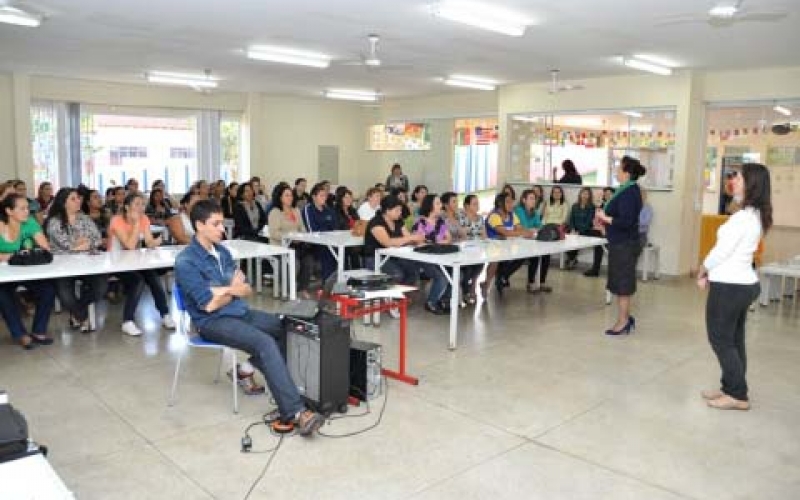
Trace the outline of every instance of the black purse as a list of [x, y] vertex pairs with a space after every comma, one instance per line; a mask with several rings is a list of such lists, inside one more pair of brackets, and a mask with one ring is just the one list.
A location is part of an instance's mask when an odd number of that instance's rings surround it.
[[52, 263], [53, 259], [52, 253], [45, 249], [35, 246], [35, 243], [29, 238], [24, 241], [21, 249], [16, 252], [8, 259], [8, 265], [21, 266], [43, 265]]

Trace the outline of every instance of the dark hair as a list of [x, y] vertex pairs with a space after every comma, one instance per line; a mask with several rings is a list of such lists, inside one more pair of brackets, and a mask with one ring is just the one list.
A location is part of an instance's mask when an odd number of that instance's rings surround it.
[[181, 206], [185, 206], [189, 204], [190, 201], [192, 196], [198, 194], [191, 190], [188, 192], [181, 198], [180, 203]]
[[595, 204], [594, 203], [593, 198], [593, 194], [592, 190], [588, 187], [584, 187], [580, 189], [577, 201], [576, 200], [576, 205], [580, 206], [581, 196], [582, 192], [588, 192], [589, 196], [588, 199], [588, 203], [590, 206]]
[[772, 215], [773, 209], [771, 201], [771, 182], [769, 170], [764, 165], [755, 163], [745, 163], [742, 168], [742, 173], [745, 191], [742, 205], [746, 207], [750, 206], [759, 211], [763, 233], [765, 233], [773, 226], [773, 219]]
[[571, 175], [575, 175], [577, 174], [577, 170], [573, 161], [569, 159], [565, 159], [562, 163], [562, 168], [566, 175], [567, 174]]
[[473, 199], [475, 199], [478, 197], [474, 194], [469, 194], [464, 198], [463, 205], [465, 207], [469, 205]]
[[25, 181], [23, 180], [21, 180], [17, 179], [19, 180], [15, 180], [12, 182], [12, 186], [15, 190], [16, 189], [21, 185], [26, 185]]
[[46, 232], [51, 219], [56, 219], [61, 221], [61, 226], [63, 230], [66, 230], [68, 222], [66, 207], [67, 198], [73, 193], [77, 193], [76, 189], [68, 187], [63, 187], [57, 192], [50, 206], [47, 219], [44, 222], [44, 227]]
[[345, 196], [349, 194], [352, 198], [352, 191], [348, 189], [348, 188], [344, 186], [340, 186], [336, 191], [336, 199], [335, 201], [336, 205], [341, 212], [342, 208], [342, 201]]
[[[156, 208], [155, 201], [155, 195], [160, 192], [163, 196], [164, 192], [163, 189], [157, 188], [158, 189], [154, 189], [150, 192], [149, 201], [149, 205], [153, 207], [154, 208]], [[166, 204], [163, 197], [161, 201], [165, 207], [166, 209]]]
[[[405, 195], [408, 193], [406, 189], [402, 187], [395, 187], [390, 190], [389, 193], [390, 194], [397, 196], [399, 196], [401, 193]], [[381, 192], [380, 191], [376, 189], [377, 192]]]
[[446, 192], [441, 195], [440, 198], [443, 208], [448, 206], [450, 202], [453, 198], [457, 198], [457, 194], [455, 192], [449, 191], [451, 192]]
[[641, 164], [639, 160], [626, 155], [622, 158], [620, 163], [622, 170], [630, 175], [631, 180], [635, 181], [646, 174], [646, 168]]
[[513, 187], [509, 184], [506, 184], [502, 187], [501, 192], [510, 192], [512, 199], [516, 200], [516, 192]]
[[16, 193], [12, 193], [5, 197], [0, 204], [0, 221], [8, 224], [9, 218], [7, 210], [15, 208], [16, 202], [19, 199], [26, 200], [26, 198]]
[[245, 189], [249, 186], [253, 190], [252, 185], [250, 182], [243, 182], [238, 186], [237, 193], [237, 201], [243, 201], [243, 197]]
[[107, 198], [112, 197], [116, 187], [113, 186], [106, 189], [105, 196]]
[[439, 197], [435, 194], [427, 194], [423, 199], [419, 207], [419, 215], [424, 217], [428, 217], [432, 213], [434, 206], [435, 200]]
[[394, 163], [391, 168], [392, 173], [395, 169], [401, 169], [401, 165], [398, 163]]
[[281, 199], [284, 192], [288, 190], [292, 193], [292, 197], [291, 208], [296, 206], [297, 199], [294, 192], [290, 186], [286, 182], [281, 182], [274, 187], [271, 195], [272, 207], [283, 211], [283, 205]]
[[197, 222], [201, 222], [205, 223], [209, 219], [212, 214], [218, 213], [222, 213], [222, 209], [215, 199], [207, 199], [205, 200], [201, 200], [194, 204], [190, 212], [190, 221], [193, 229], [197, 232]]
[[52, 183], [48, 181], [44, 181], [39, 184], [37, 192], [37, 197], [40, 197], [42, 189], [46, 186], [48, 186], [52, 187]]
[[374, 187], [367, 189], [365, 196], [365, 201], [370, 197], [375, 194], [381, 194], [381, 190], [375, 187]]
[[133, 193], [127, 194], [124, 200], [122, 208], [122, 213], [125, 217], [128, 212], [128, 208], [137, 197], [143, 200], [142, 195], [138, 193]]
[[310, 195], [313, 197], [320, 193], [319, 192], [327, 190], [326, 189], [326, 184], [324, 184], [328, 181], [324, 181], [318, 183], [313, 186]]
[[294, 185], [296, 186], [300, 184], [302, 182], [307, 182], [307, 179], [301, 177], [296, 179]]
[[[151, 185], [151, 190], [155, 190], [157, 185], [161, 184], [165, 185], [164, 181], [161, 179], [157, 179], [153, 181]], [[160, 188], [159, 188], [157, 189], [162, 189]]]
[[414, 189], [412, 193], [412, 201], [418, 202], [417, 197], [420, 192], [424, 189], [427, 192], [429, 192], [428, 187], [424, 185], [417, 185]]
[[553, 194], [556, 190], [559, 190], [561, 194], [561, 198], [559, 201], [559, 205], [563, 205], [565, 201], [565, 198], [563, 189], [559, 186], [552, 186], [551, 191], [549, 199], [550, 204], [554, 204], [555, 200]]
[[136, 183], [138, 186], [139, 182], [134, 178], [129, 178], [125, 186], [126, 190], [130, 187], [132, 183]]
[[377, 214], [384, 214], [389, 211], [397, 207], [402, 207], [403, 203], [395, 196], [391, 195], [388, 195], [381, 200], [380, 209]]
[[112, 196], [114, 196], [119, 192], [125, 192], [125, 189], [121, 186], [116, 186], [110, 189], [112, 189]]
[[[92, 193], [100, 193], [96, 190], [87, 188], [82, 195], [83, 198], [81, 208], [82, 212], [88, 215], [90, 214], [90, 201]], [[80, 188], [79, 191], [80, 193]]]
[[508, 194], [504, 192], [500, 192], [502, 193], [497, 194], [494, 201], [494, 209], [496, 210], [500, 210], [505, 211], [505, 204], [507, 197], [508, 199]]
[[[523, 190], [520, 196], [519, 205], [524, 209], [522, 210], [527, 210], [524, 206], [523, 202], [528, 196], [532, 195], [536, 198], [536, 194], [534, 189], [527, 189]], [[536, 206], [534, 206], [533, 208], [534, 212], [536, 210]], [[537, 200], [537, 206], [538, 204], [538, 198]]]
[[603, 189], [604, 194], [607, 191], [613, 194], [614, 194], [616, 190], [614, 187], [609, 186], [604, 188]]

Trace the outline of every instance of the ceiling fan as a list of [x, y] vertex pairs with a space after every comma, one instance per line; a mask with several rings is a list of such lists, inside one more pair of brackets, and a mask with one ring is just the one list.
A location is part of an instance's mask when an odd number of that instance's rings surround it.
[[389, 70], [406, 69], [411, 68], [411, 65], [405, 64], [386, 64], [379, 54], [380, 35], [372, 33], [368, 35], [367, 38], [369, 45], [368, 52], [364, 54], [357, 60], [348, 60], [340, 62], [339, 65], [350, 66], [361, 66], [369, 70]]
[[668, 17], [656, 23], [656, 26], [663, 26], [698, 23], [706, 23], [714, 27], [728, 27], [740, 22], [776, 22], [788, 16], [790, 13], [783, 11], [765, 11], [751, 10], [743, 7], [744, 0], [722, 0], [713, 5], [705, 15], [689, 14], [684, 14]]
[[573, 84], [560, 84], [559, 78], [560, 70], [556, 69], [550, 70], [551, 76], [551, 82], [548, 88], [548, 93], [551, 94], [557, 94], [557, 93], [575, 90], [582, 90], [585, 88], [581, 85]]

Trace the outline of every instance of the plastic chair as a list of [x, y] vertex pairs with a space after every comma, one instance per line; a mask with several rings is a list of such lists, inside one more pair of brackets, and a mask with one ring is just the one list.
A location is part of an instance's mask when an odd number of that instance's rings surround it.
[[[199, 335], [192, 335], [190, 320], [179, 286], [175, 283], [172, 290], [172, 296], [177, 313], [176, 322], [176, 334], [181, 335], [185, 338], [187, 348], [217, 349], [221, 352], [214, 382], [218, 384], [225, 354], [228, 353], [232, 372], [233, 412], [238, 414], [237, 360], [236, 350], [226, 346], [205, 340]], [[183, 357], [188, 349], [183, 349], [178, 358], [175, 371], [168, 406], [174, 406], [181, 364]]]

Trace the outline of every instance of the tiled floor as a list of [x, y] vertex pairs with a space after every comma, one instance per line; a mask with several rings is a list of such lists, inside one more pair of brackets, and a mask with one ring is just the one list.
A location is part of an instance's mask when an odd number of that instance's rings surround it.
[[[638, 331], [629, 338], [608, 338], [601, 333], [612, 321], [614, 309], [603, 305], [602, 282], [573, 273], [554, 271], [550, 281], [556, 291], [550, 295], [527, 295], [519, 281], [501, 303], [493, 297], [481, 309], [461, 311], [459, 350], [446, 350], [447, 319], [429, 315], [416, 306], [410, 319], [410, 371], [422, 379], [418, 388], [392, 382], [381, 424], [370, 432], [344, 439], [288, 437], [251, 498], [478, 499], [800, 499], [800, 306], [790, 302], [752, 313], [748, 324], [749, 358], [753, 411], [733, 413], [707, 409], [698, 391], [715, 386], [719, 370], [704, 337], [703, 296], [687, 279], [642, 283], [635, 303]], [[212, 384], [217, 358], [213, 353], [190, 352], [181, 381], [177, 406], [166, 405], [178, 345], [169, 333], [158, 331], [151, 301], [138, 312], [148, 328], [144, 338], [128, 338], [119, 333], [119, 306], [100, 309], [107, 326], [90, 336], [63, 330], [65, 315], [53, 316], [52, 325], [60, 330], [56, 345], [27, 353], [7, 343], [0, 345], [0, 383], [29, 420], [34, 438], [49, 445], [51, 464], [80, 499], [241, 499], [268, 459], [268, 453], [241, 454], [239, 445], [244, 427], [270, 408], [269, 397], [242, 398], [239, 416], [231, 413], [229, 384]], [[358, 337], [381, 341], [390, 363], [394, 362], [397, 322], [385, 317], [382, 330], [357, 326]], [[384, 399], [378, 399], [370, 416], [333, 421], [323, 429], [331, 435], [358, 430], [374, 422]], [[256, 452], [275, 446], [278, 441], [261, 426], [252, 430]], [[270, 311], [277, 306], [270, 298], [258, 297], [254, 302]]]

